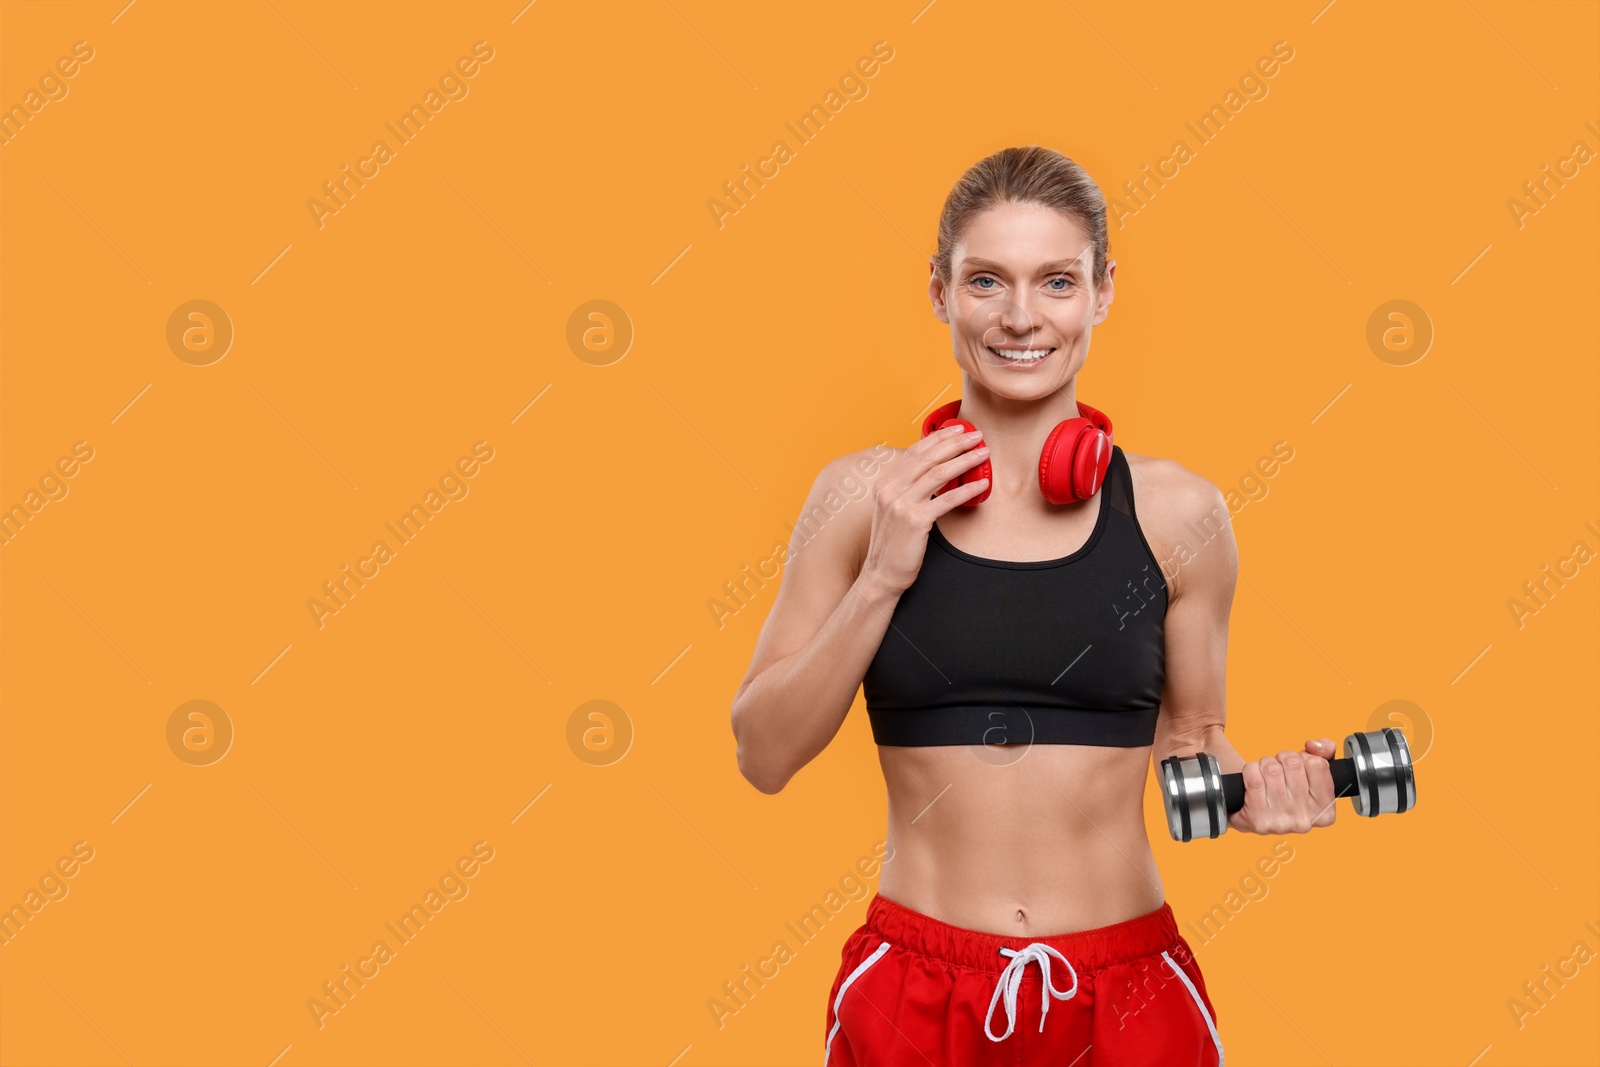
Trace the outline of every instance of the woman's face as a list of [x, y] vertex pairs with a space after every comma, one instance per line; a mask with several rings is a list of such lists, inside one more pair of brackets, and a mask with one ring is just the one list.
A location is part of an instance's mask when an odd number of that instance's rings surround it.
[[934, 269], [929, 291], [937, 319], [950, 325], [955, 357], [970, 379], [1000, 395], [1017, 399], [1037, 399], [1058, 391], [1084, 366], [1092, 328], [1104, 320], [1113, 295], [1114, 262], [1108, 259], [1106, 280], [1097, 289], [1092, 283], [1093, 249], [1075, 218], [1043, 205], [1006, 203], [976, 215], [953, 251], [951, 281], [947, 288]]

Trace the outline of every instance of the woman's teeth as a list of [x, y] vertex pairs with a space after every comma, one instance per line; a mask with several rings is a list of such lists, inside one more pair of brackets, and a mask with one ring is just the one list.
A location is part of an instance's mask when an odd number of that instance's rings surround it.
[[998, 348], [988, 347], [989, 351], [1001, 358], [1011, 362], [1028, 363], [1036, 362], [1054, 351], [1054, 348], [1034, 349]]

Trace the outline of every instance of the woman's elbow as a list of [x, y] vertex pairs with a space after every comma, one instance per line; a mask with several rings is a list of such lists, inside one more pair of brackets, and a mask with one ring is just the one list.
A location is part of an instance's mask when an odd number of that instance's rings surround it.
[[749, 761], [744, 758], [741, 751], [740, 766], [741, 773], [758, 791], [768, 795], [774, 795], [781, 791], [787, 783], [788, 777], [764, 772], [752, 767]]
[[732, 722], [736, 743], [736, 755], [738, 767], [742, 776], [759, 791], [768, 795], [776, 794], [782, 790], [792, 775], [783, 773], [759, 758], [741, 726], [740, 706], [736, 704], [733, 711]]
[[781, 791], [787, 783], [791, 775], [778, 772], [769, 767], [765, 766], [751, 755], [747, 745], [740, 743], [738, 747], [738, 766], [743, 777], [762, 793], [772, 795]]

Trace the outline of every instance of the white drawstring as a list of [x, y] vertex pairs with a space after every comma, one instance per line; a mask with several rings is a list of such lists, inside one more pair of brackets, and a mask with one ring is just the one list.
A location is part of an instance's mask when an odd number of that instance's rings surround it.
[[[1041, 942], [1035, 942], [1020, 950], [1003, 947], [999, 951], [1012, 959], [999, 977], [985, 1023], [985, 1032], [990, 1039], [997, 1042], [1011, 1036], [1016, 1022], [1016, 1004], [1018, 992], [1027, 963], [1036, 960], [1041, 969], [1042, 987], [1041, 992], [1042, 1006], [1040, 1028], [1042, 1032], [1051, 997], [1065, 1001], [1075, 996], [1078, 988], [1078, 978], [1071, 964], [1059, 951]], [[1072, 976], [1072, 987], [1066, 991], [1057, 991], [1051, 983], [1050, 956], [1062, 961]], [[1004, 993], [1008, 1024], [1005, 1033], [997, 1037], [991, 1031], [992, 1014]]]

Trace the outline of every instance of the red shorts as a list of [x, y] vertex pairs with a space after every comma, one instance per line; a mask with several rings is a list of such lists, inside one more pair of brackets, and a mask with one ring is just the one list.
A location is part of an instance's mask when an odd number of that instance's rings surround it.
[[956, 927], [875, 894], [868, 906], [865, 923], [848, 937], [827, 1006], [825, 1067], [927, 1067], [933, 1065], [1057, 1064], [1061, 1067], [1189, 1067], [1221, 1067], [1224, 1055], [1203, 977], [1167, 903], [1144, 916], [1096, 929], [1039, 938], [1000, 936]]

